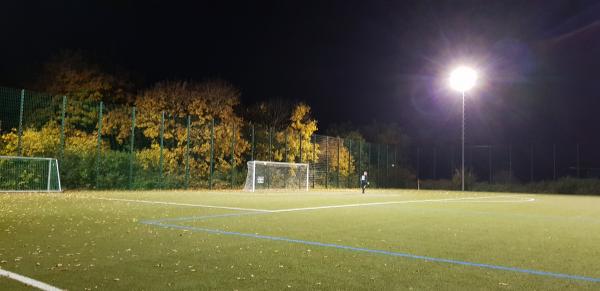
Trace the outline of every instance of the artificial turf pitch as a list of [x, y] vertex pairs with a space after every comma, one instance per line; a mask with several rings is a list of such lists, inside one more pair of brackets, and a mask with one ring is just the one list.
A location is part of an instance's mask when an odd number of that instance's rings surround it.
[[[0, 268], [65, 289], [74, 290], [106, 289], [111, 290], [274, 290], [290, 289], [331, 290], [477, 289], [520, 290], [600, 289], [600, 197], [466, 192], [389, 190], [371, 189], [367, 195], [361, 195], [358, 190], [312, 192], [266, 193], [188, 191], [118, 192], [68, 192], [60, 194], [0, 194]], [[11, 290], [28, 287], [0, 276], [0, 289]]]

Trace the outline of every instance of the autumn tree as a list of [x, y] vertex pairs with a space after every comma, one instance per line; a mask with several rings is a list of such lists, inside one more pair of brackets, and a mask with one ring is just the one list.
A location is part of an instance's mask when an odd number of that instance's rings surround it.
[[288, 127], [293, 110], [297, 104], [289, 100], [280, 98], [276, 98], [267, 101], [263, 101], [248, 107], [244, 113], [245, 116], [248, 121], [256, 125], [266, 128], [271, 128], [277, 131], [282, 130]]
[[53, 57], [43, 65], [41, 75], [33, 84], [34, 89], [43, 92], [59, 95], [65, 95], [74, 100], [83, 101], [104, 101], [110, 103], [124, 103], [130, 100], [133, 85], [124, 74], [122, 70], [117, 70], [117, 73], [111, 74], [99, 64], [94, 62], [81, 51], [70, 51], [62, 51]]
[[[303, 103], [297, 103], [294, 107], [289, 116], [289, 119], [284, 128], [276, 132], [275, 137], [276, 141], [284, 146], [274, 150], [275, 160], [290, 162], [304, 162], [313, 161], [313, 156], [318, 157], [318, 148], [313, 146], [311, 142], [311, 137], [317, 130], [317, 121], [310, 115], [310, 106]], [[301, 151], [302, 149], [302, 156], [300, 156]], [[316, 155], [312, 155], [314, 151]]]
[[[164, 127], [163, 142], [165, 146], [163, 151], [165, 172], [169, 174], [177, 174], [185, 162], [185, 156], [187, 141], [187, 119], [190, 115], [190, 152], [193, 157], [190, 161], [190, 168], [192, 172], [204, 175], [209, 174], [210, 158], [211, 127], [214, 119], [214, 156], [216, 170], [222, 173], [228, 173], [231, 168], [231, 149], [232, 139], [235, 139], [234, 160], [234, 166], [240, 165], [242, 161], [242, 156], [249, 148], [249, 144], [242, 135], [243, 121], [235, 112], [235, 107], [239, 105], [239, 90], [227, 82], [219, 80], [201, 82], [191, 82], [175, 81], [158, 83], [154, 87], [143, 92], [135, 99], [137, 114], [136, 126], [150, 142], [150, 148], [144, 150], [140, 153], [141, 163], [146, 167], [157, 167], [160, 144], [161, 121], [164, 120]], [[115, 136], [118, 142], [122, 143], [128, 139], [131, 133], [131, 111], [120, 109], [109, 112], [104, 119], [105, 127], [102, 132]]]
[[123, 104], [131, 101], [133, 85], [123, 70], [115, 69], [115, 73], [108, 73], [108, 69], [104, 68], [80, 51], [62, 51], [43, 64], [39, 78], [33, 82], [32, 86], [34, 90], [50, 94], [56, 99], [56, 103], [60, 103], [62, 96], [68, 97], [66, 123], [68, 127], [90, 131], [94, 129], [98, 119], [98, 106], [99, 102]]

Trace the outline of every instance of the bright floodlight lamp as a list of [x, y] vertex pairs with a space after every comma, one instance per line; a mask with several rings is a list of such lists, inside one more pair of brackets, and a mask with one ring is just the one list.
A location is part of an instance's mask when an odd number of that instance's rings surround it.
[[476, 71], [466, 66], [462, 66], [455, 69], [451, 72], [449, 81], [451, 88], [462, 93], [462, 145], [461, 149], [462, 153], [461, 178], [461, 188], [463, 192], [465, 189], [465, 92], [469, 90], [474, 87], [477, 80], [477, 75]]
[[470, 89], [474, 86], [477, 79], [477, 75], [476, 71], [468, 67], [462, 66], [455, 69], [451, 72], [450, 79], [450, 84], [451, 88], [457, 91], [462, 92], [468, 91]]

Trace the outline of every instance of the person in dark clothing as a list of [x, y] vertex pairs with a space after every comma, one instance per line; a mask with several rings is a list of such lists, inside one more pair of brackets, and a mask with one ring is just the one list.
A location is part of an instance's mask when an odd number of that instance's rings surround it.
[[364, 173], [361, 177], [360, 179], [360, 183], [362, 190], [362, 192], [364, 195], [366, 187], [370, 184], [369, 183], [367, 177], [367, 171], [364, 171]]

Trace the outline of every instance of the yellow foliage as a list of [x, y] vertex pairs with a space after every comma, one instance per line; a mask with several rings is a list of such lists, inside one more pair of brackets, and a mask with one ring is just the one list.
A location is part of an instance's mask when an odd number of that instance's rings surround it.
[[17, 153], [17, 141], [18, 137], [16, 132], [17, 131], [13, 130], [9, 132], [1, 135], [0, 136], [0, 155], [16, 155]]
[[[303, 103], [299, 103], [294, 108], [290, 117], [290, 122], [288, 127], [283, 131], [275, 133], [275, 140], [281, 144], [285, 144], [287, 134], [287, 141], [288, 149], [286, 162], [293, 162], [300, 158], [300, 143], [302, 148], [302, 155], [301, 159], [303, 162], [316, 162], [318, 156], [320, 151], [318, 145], [313, 146], [311, 142], [311, 136], [317, 131], [317, 122], [310, 117], [310, 107]], [[282, 161], [285, 156], [285, 148], [279, 148], [273, 152], [274, 159]], [[315, 152], [313, 156], [313, 150]]]
[[[341, 139], [337, 138], [329, 138], [321, 142], [321, 148], [326, 150], [328, 157], [328, 163], [330, 171], [337, 171], [339, 166], [340, 176], [347, 176], [352, 174], [356, 171], [355, 164], [355, 159], [350, 153], [349, 149], [344, 145]], [[339, 147], [339, 165], [338, 162], [338, 145]]]
[[[153, 88], [145, 91], [136, 98], [136, 131], [140, 129], [144, 136], [151, 140], [151, 149], [141, 150], [137, 157], [143, 168], [157, 166], [160, 155], [160, 143], [161, 121], [164, 111], [164, 131], [163, 142], [165, 146], [163, 150], [164, 168], [165, 173], [174, 173], [184, 168], [187, 142], [188, 138], [187, 117], [191, 115], [189, 137], [191, 142], [190, 153], [190, 168], [194, 173], [209, 174], [211, 125], [213, 118], [217, 121], [214, 126], [214, 147], [215, 169], [222, 172], [228, 171], [231, 167], [231, 152], [232, 138], [235, 138], [234, 164], [239, 166], [242, 161], [242, 155], [249, 149], [250, 145], [244, 138], [242, 133], [243, 121], [235, 112], [234, 107], [239, 104], [239, 91], [234, 87], [223, 81], [209, 81], [200, 83], [176, 82], [167, 82], [159, 83]], [[122, 107], [109, 111], [103, 119], [103, 134], [114, 136], [117, 142], [121, 144], [126, 143], [131, 135], [131, 108]]]
[[[97, 134], [91, 134], [81, 131], [75, 130], [70, 132], [66, 138], [65, 145], [65, 150], [70, 152], [77, 153], [86, 153], [91, 155], [95, 153], [97, 149]], [[104, 149], [105, 146], [102, 143], [101, 145]]]
[[[24, 156], [31, 156], [54, 157], [58, 152], [60, 140], [60, 129], [55, 122], [49, 122], [39, 130], [28, 128], [23, 131], [21, 143], [22, 148], [21, 155]], [[1, 136], [2, 144], [0, 148], [0, 154], [5, 155], [18, 155], [18, 133], [13, 129], [12, 131]]]

